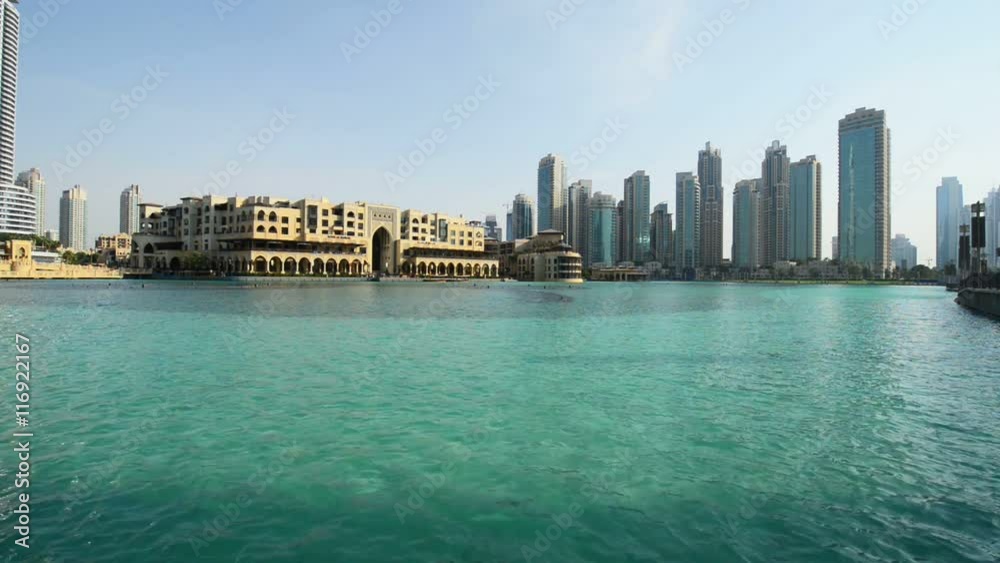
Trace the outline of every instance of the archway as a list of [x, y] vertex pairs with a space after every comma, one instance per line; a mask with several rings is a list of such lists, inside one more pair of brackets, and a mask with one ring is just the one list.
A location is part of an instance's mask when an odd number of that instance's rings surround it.
[[371, 242], [372, 270], [375, 274], [389, 275], [393, 273], [393, 266], [392, 239], [390, 233], [383, 227], [379, 227], [374, 234]]
[[284, 273], [291, 275], [295, 275], [297, 272], [297, 266], [296, 261], [290, 257], [285, 260], [284, 265]]
[[275, 257], [270, 260], [269, 265], [269, 273], [274, 274], [281, 274], [282, 264], [280, 258]]

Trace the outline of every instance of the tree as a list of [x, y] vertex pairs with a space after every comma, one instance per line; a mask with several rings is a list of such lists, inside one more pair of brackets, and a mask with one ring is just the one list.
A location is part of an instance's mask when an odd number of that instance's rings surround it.
[[70, 265], [74, 265], [78, 263], [77, 261], [76, 254], [69, 250], [67, 250], [62, 254], [62, 258], [63, 262]]
[[211, 265], [207, 256], [201, 252], [189, 252], [183, 254], [181, 258], [181, 269], [188, 271], [207, 271]]
[[908, 271], [906, 275], [907, 279], [914, 280], [929, 280], [934, 279], [933, 271], [928, 267], [924, 265], [918, 265]]

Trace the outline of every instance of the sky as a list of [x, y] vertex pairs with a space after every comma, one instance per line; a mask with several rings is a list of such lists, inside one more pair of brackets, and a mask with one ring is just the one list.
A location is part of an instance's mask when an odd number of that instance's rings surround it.
[[624, 178], [641, 168], [651, 175], [651, 203], [675, 204], [675, 173], [696, 169], [698, 152], [708, 140], [722, 150], [726, 200], [724, 255], [730, 256], [733, 184], [759, 175], [763, 148], [779, 138], [794, 161], [814, 153], [823, 164], [823, 249], [826, 257], [837, 226], [837, 120], [859, 107], [885, 109], [892, 134], [892, 232], [909, 235], [923, 264], [935, 257], [935, 189], [943, 176], [959, 176], [969, 202], [1000, 183], [997, 93], [1000, 89], [1000, 39], [995, 32], [1000, 3], [990, 0], [841, 0], [834, 2], [735, 0], [210, 0], [136, 1], [30, 0], [21, 3], [22, 37], [17, 126], [17, 169], [41, 168], [48, 186], [46, 227], [57, 228], [59, 192], [79, 184], [88, 192], [88, 238], [118, 232], [118, 194], [130, 184], [140, 184], [143, 200], [172, 205], [185, 195], [272, 195], [290, 198], [325, 197], [335, 202], [364, 200], [479, 219], [495, 213], [501, 221], [515, 193], [536, 194], [537, 163], [548, 152], [565, 157], [571, 179], [593, 179], [594, 189], [622, 197]]

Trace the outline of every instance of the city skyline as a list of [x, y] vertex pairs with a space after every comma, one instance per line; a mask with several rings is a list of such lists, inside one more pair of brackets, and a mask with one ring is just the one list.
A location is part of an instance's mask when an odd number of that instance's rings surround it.
[[[503, 34], [518, 26], [526, 42], [506, 59], [484, 69], [474, 53], [461, 58], [455, 73], [427, 63], [419, 67], [447, 81], [419, 86], [405, 101], [364, 91], [350, 94], [322, 78], [308, 94], [267, 89], [257, 95], [246, 63], [215, 65], [231, 52], [212, 46], [254, 32], [268, 22], [285, 31], [324, 23], [332, 28], [322, 52], [338, 53], [371, 18], [372, 5], [320, 7], [297, 3], [294, 10], [244, 5], [220, 18], [211, 7], [193, 3], [187, 12], [111, 1], [86, 9], [67, 3], [22, 45], [17, 171], [39, 166], [49, 182], [45, 230], [55, 226], [55, 195], [79, 183], [91, 193], [91, 232], [113, 232], [117, 219], [116, 197], [123, 187], [139, 182], [154, 201], [198, 194], [234, 158], [242, 169], [218, 194], [274, 193], [280, 184], [311, 185], [316, 193], [334, 198], [364, 198], [407, 206], [430, 196], [435, 207], [471, 219], [499, 213], [515, 192], [535, 194], [533, 173], [525, 164], [550, 151], [567, 156], [568, 180], [592, 178], [595, 192], [615, 193], [623, 175], [644, 168], [651, 177], [651, 201], [675, 201], [673, 174], [693, 168], [691, 149], [708, 138], [724, 152], [723, 193], [731, 192], [737, 181], [760, 175], [746, 167], [777, 137], [795, 158], [814, 153], [821, 162], [836, 163], [836, 121], [857, 107], [868, 106], [888, 110], [894, 131], [893, 167], [900, 186], [893, 203], [892, 229], [908, 233], [928, 260], [934, 255], [934, 189], [943, 176], [960, 176], [970, 199], [981, 199], [1000, 179], [988, 165], [992, 139], [974, 108], [985, 106], [994, 79], [974, 71], [983, 59], [987, 33], [948, 52], [959, 56], [940, 58], [944, 39], [932, 33], [936, 26], [959, 17], [945, 6], [925, 5], [895, 32], [879, 26], [893, 15], [891, 2], [806, 7], [798, 18], [821, 17], [837, 32], [857, 38], [842, 53], [804, 43], [792, 57], [814, 63], [779, 94], [749, 88], [735, 103], [727, 93], [723, 110], [705, 113], [697, 122], [678, 121], [688, 107], [721, 107], [727, 86], [708, 96], [691, 97], [689, 85], [717, 74], [738, 82], [750, 73], [739, 65], [800, 37], [801, 31], [786, 30], [761, 42], [753, 29], [779, 15], [775, 8], [740, 3], [633, 5], [645, 16], [633, 40], [616, 49], [643, 55], [620, 69], [585, 98], [568, 102], [555, 92], [527, 104], [527, 82], [545, 67], [564, 79], [580, 70], [579, 63], [551, 69], [547, 63], [565, 40], [599, 63], [622, 60], [619, 52], [602, 55], [583, 38], [615, 34], [626, 10], [588, 3], [554, 24], [546, 14], [558, 8], [524, 3], [490, 7], [494, 30], [476, 22], [461, 34]], [[403, 68], [399, 59], [443, 53], [450, 40], [408, 55], [403, 48], [419, 21], [430, 17], [463, 18], [470, 9], [407, 6], [351, 63], [335, 57], [322, 63], [357, 79]], [[449, 136], [402, 186], [389, 190], [383, 174], [440, 124]], [[238, 152], [242, 139], [268, 125], [272, 111], [286, 109], [296, 118], [250, 163]], [[88, 157], [60, 177], [52, 165], [66, 161], [66, 146], [80, 143], [105, 117], [116, 127]], [[492, 77], [500, 86], [455, 130], [439, 116]], [[142, 30], [150, 50], [116, 55], [119, 66], [90, 72], [84, 61], [110, 58], [110, 49], [138, 33], [126, 23], [140, 18], [151, 23]], [[694, 38], [725, 8], [732, 8], [738, 17], [688, 64], [680, 64]], [[836, 232], [836, 171], [831, 164], [823, 170], [823, 233]], [[187, 117], [191, 94], [219, 82], [230, 83], [202, 109]], [[170, 23], [181, 18], [206, 37], [179, 48]], [[143, 102], [126, 114], [109, 108], [144, 82], [157, 88], [142, 92]], [[83, 24], [108, 37], [101, 43], [69, 46], [74, 28]], [[951, 104], [952, 90], [944, 86], [952, 75], [969, 83], [969, 104]], [[341, 103], [317, 115], [317, 94], [331, 89]], [[731, 259], [732, 218], [726, 197], [723, 255]], [[203, 63], [185, 60], [184, 51], [209, 48], [213, 56]], [[471, 169], [486, 173], [482, 187], [465, 190]], [[918, 86], [925, 98], [918, 102], [898, 93]], [[22, 20], [31, 21], [40, 8], [22, 4]], [[854, 53], [871, 55], [864, 65], [847, 65]], [[588, 150], [597, 138], [610, 139], [602, 151]], [[167, 73], [161, 84], [146, 69]], [[289, 50], [281, 47], [268, 58], [283, 58]], [[925, 58], [918, 68], [908, 62], [921, 53]], [[405, 102], [394, 109], [376, 100]], [[291, 77], [300, 64], [279, 73]]]

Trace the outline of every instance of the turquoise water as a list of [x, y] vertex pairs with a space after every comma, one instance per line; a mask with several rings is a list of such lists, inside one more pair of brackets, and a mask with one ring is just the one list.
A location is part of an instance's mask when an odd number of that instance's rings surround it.
[[[1000, 323], [968, 313], [940, 288], [796, 287], [701, 284], [589, 285], [577, 289], [527, 285], [351, 284], [253, 288], [221, 284], [52, 282], [0, 284], [0, 353], [13, 365], [13, 332], [31, 337], [31, 551], [17, 550], [15, 561], [131, 562], [192, 561], [496, 562], [995, 561], [1000, 557]], [[0, 557], [12, 546], [14, 441], [0, 455]], [[5, 430], [14, 431], [12, 374], [1, 398]]]

